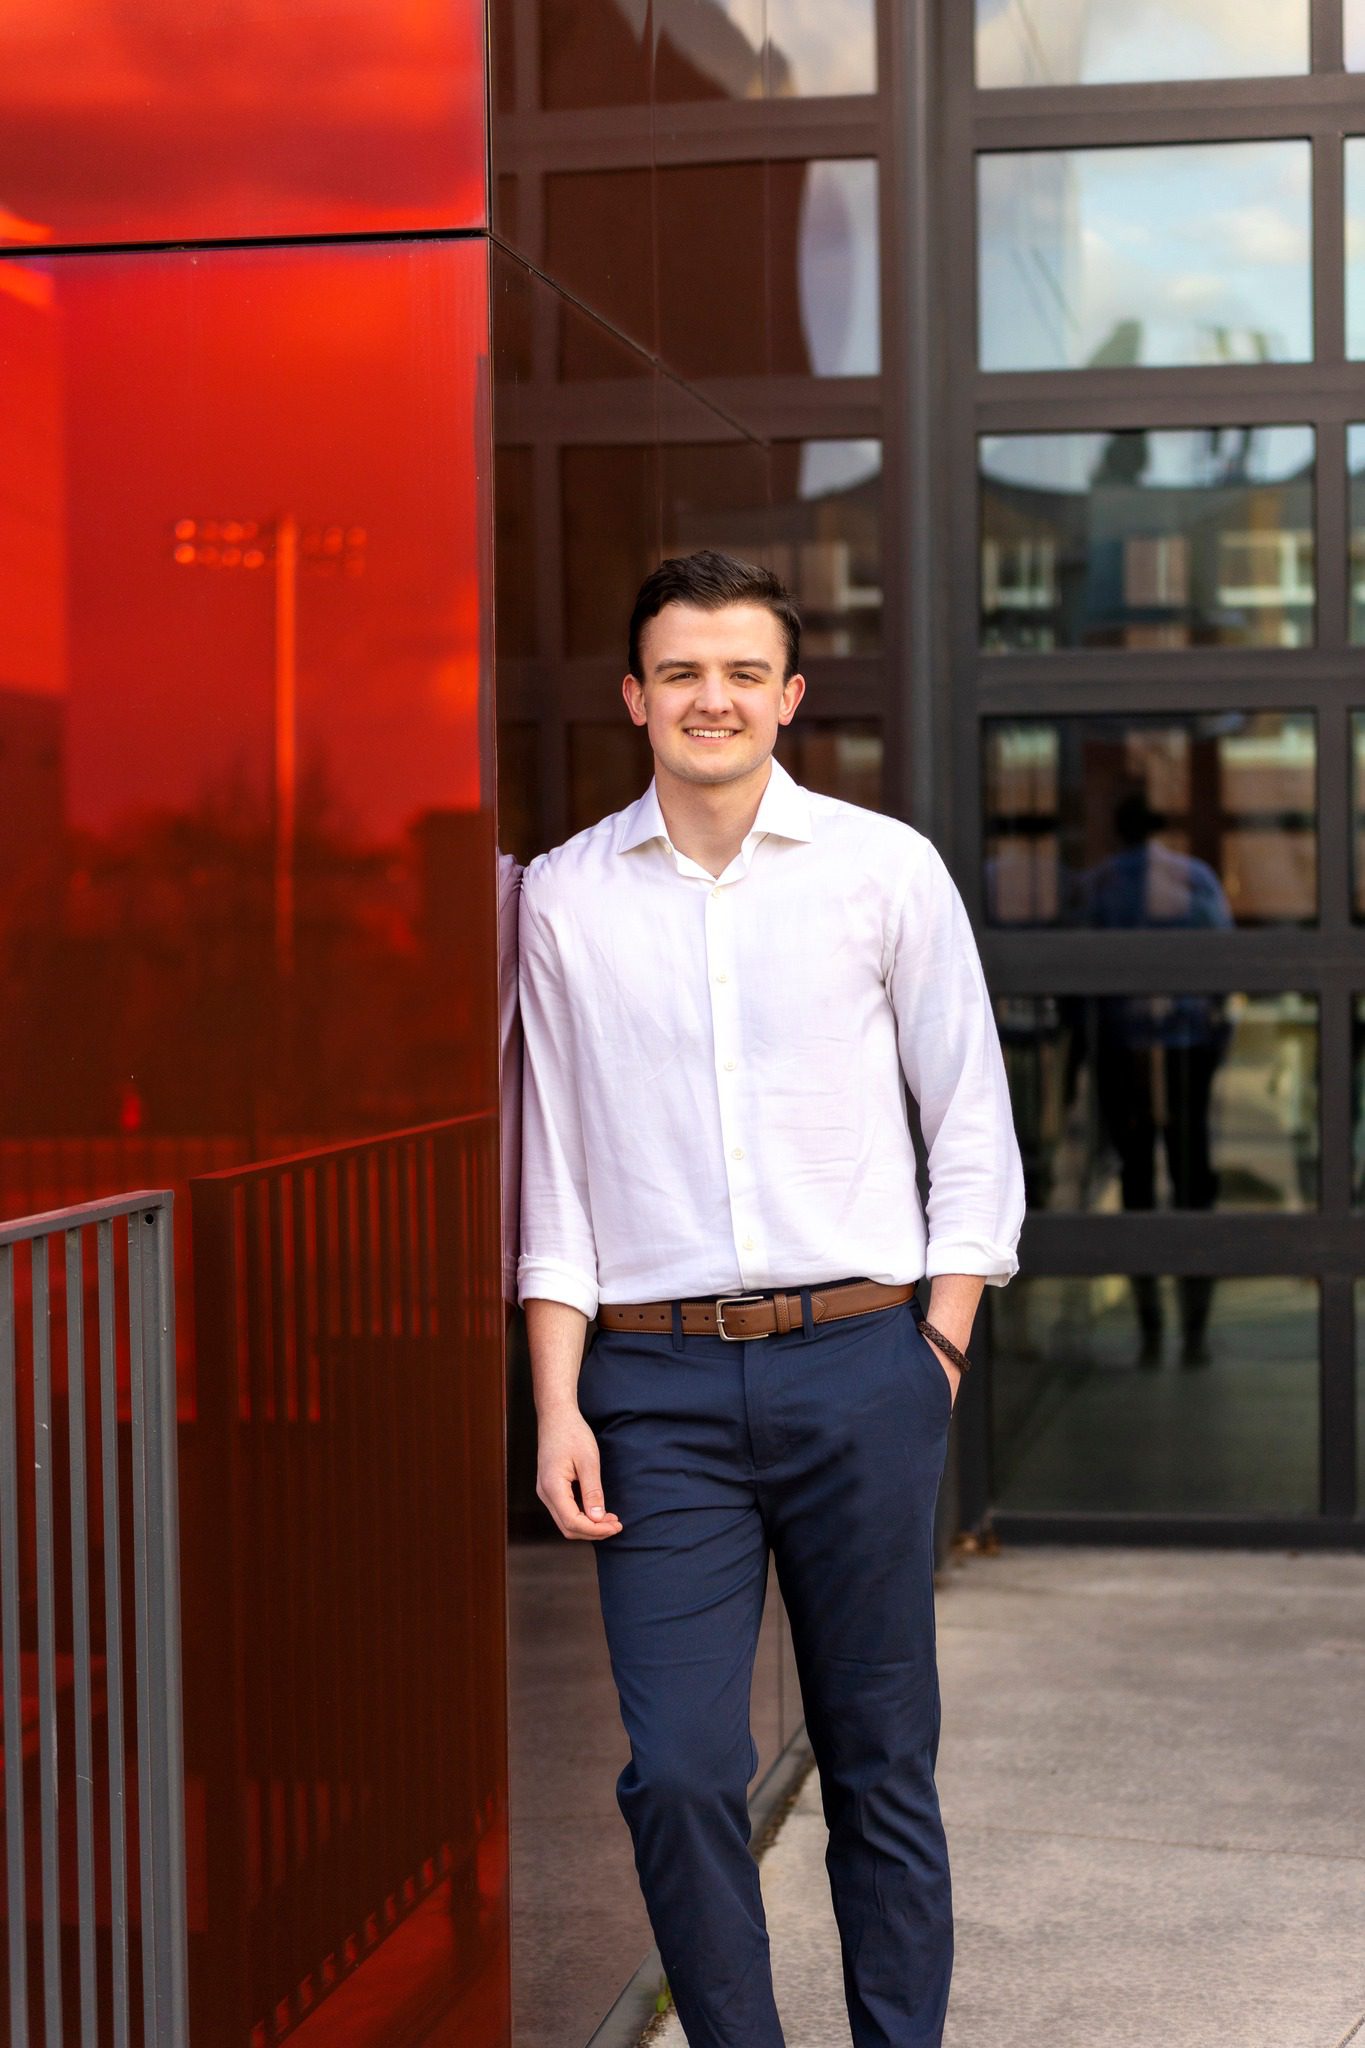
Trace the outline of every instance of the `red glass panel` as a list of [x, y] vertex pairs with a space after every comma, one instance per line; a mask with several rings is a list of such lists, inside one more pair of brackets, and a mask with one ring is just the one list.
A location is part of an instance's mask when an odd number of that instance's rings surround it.
[[498, 1165], [498, 1041], [492, 777], [480, 575], [488, 430], [486, 245], [470, 240], [9, 259], [0, 274], [0, 435], [0, 557], [7, 660], [0, 705], [0, 1216], [151, 1184], [177, 1187], [181, 1506], [193, 2039], [204, 2048], [302, 2037], [377, 2045], [398, 2037], [417, 2009], [447, 2015], [456, 2039], [508, 2040]]
[[194, 8], [169, 0], [13, 0], [0, 19], [0, 244], [346, 233], [476, 225], [484, 219], [484, 9], [479, 0], [412, 0], [397, 9], [379, 0], [209, 0]]

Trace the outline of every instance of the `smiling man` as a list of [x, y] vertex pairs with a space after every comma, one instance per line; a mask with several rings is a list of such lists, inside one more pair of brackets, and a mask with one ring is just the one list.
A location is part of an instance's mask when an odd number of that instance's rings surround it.
[[[949, 1866], [933, 1776], [940, 1727], [933, 1600], [933, 1515], [953, 1404], [981, 1291], [1014, 1273], [1024, 1188], [998, 1039], [973, 937], [958, 893], [931, 843], [903, 823], [800, 788], [772, 757], [803, 698], [798, 613], [772, 573], [713, 552], [665, 562], [642, 586], [630, 625], [626, 707], [652, 744], [655, 779], [639, 801], [531, 863], [520, 898], [526, 1099], [519, 1295], [526, 1306], [539, 1422], [538, 1492], [564, 1536], [595, 1543], [602, 1612], [632, 1756], [617, 1785], [646, 1902], [690, 2048], [781, 2048], [757, 1869], [748, 1849], [747, 1787], [758, 1762], [749, 1727], [750, 1682], [771, 1555], [776, 1560], [830, 1832], [828, 1865], [855, 2048], [930, 2048], [941, 2041], [953, 1959]], [[905, 1086], [918, 1102], [931, 1188], [921, 1207]], [[915, 1290], [932, 1280], [931, 1323]]]

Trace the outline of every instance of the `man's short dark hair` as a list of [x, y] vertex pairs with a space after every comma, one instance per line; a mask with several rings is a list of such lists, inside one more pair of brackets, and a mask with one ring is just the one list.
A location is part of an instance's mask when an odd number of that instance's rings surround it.
[[642, 680], [640, 643], [643, 627], [669, 604], [678, 603], [706, 610], [718, 610], [734, 604], [755, 604], [769, 609], [782, 629], [786, 646], [784, 681], [799, 669], [801, 622], [795, 603], [779, 578], [768, 568], [738, 559], [720, 551], [704, 550], [686, 556], [665, 559], [645, 580], [638, 593], [630, 620], [628, 657], [630, 674]]

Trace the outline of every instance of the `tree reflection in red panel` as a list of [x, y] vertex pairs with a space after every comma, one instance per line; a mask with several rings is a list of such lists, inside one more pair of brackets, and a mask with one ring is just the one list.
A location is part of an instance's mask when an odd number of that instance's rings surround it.
[[288, 0], [207, 0], [197, 6], [164, 0], [9, 0], [0, 17], [0, 244], [146, 241], [474, 226], [484, 220], [484, 10], [479, 0]]
[[[498, 1034], [492, 809], [479, 567], [487, 436], [487, 263], [481, 237], [449, 241], [12, 258], [0, 265], [0, 544], [0, 976], [0, 1214], [14, 1215], [142, 1185], [176, 1186], [192, 1994], [201, 2048], [239, 2048], [311, 2029], [330, 2042], [382, 2043], [429, 2016], [432, 2038], [498, 2044], [507, 2038], [502, 1544], [460, 1552], [467, 1516], [498, 1532], [503, 1521], [496, 1148]], [[190, 1236], [189, 1180], [289, 1152], [336, 1158], [345, 1141], [464, 1118], [486, 1163], [450, 1171], [428, 1235], [402, 1234], [410, 1183], [392, 1166], [393, 1226], [359, 1282], [354, 1326], [325, 1301], [303, 1208], [263, 1325]], [[444, 1833], [375, 1873], [351, 1844], [354, 1913], [325, 1854], [345, 1812], [364, 1810], [369, 1840], [406, 1840], [385, 1802], [414, 1822], [409, 1761], [423, 1743], [456, 1796]], [[335, 1700], [359, 1695], [346, 1673], [374, 1662], [367, 1614], [400, 1616], [408, 1678], [366, 1737], [367, 1779], [289, 1761], [337, 1755]], [[314, 1515], [329, 1472], [327, 1388], [341, 1416], [369, 1415], [377, 1451], [364, 1466], [370, 1506], [339, 1551]], [[232, 1370], [268, 1372], [283, 1328], [295, 1396], [252, 1436], [233, 1399]], [[270, 2004], [246, 1991], [251, 1942], [209, 1922], [209, 1896], [267, 1921]], [[251, 1871], [252, 1829], [279, 1809], [287, 1862], [224, 1894], [220, 1858]], [[245, 1567], [223, 1584], [228, 1558], [261, 1559], [265, 1511], [281, 1587], [272, 1643]], [[276, 1768], [222, 1724], [227, 1699], [250, 1735], [268, 1698]], [[225, 1684], [209, 1683], [228, 1605], [242, 1634]], [[448, 1307], [418, 1325], [428, 1238]], [[195, 1346], [195, 1330], [241, 1328], [228, 1361]], [[337, 1556], [361, 1557], [364, 1574], [342, 1584]], [[384, 1583], [407, 1557], [401, 1600]]]

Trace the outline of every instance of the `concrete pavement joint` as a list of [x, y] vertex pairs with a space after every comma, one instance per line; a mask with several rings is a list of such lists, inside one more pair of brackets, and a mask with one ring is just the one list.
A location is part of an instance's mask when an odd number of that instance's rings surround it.
[[1273, 1844], [1244, 1844], [1163, 1837], [1152, 1837], [1124, 1832], [1027, 1827], [955, 1817], [952, 1822], [953, 1833], [974, 1827], [981, 1832], [1032, 1838], [1082, 1840], [1100, 1843], [1156, 1847], [1265, 1858], [1295, 1858], [1333, 1863], [1352, 1864], [1365, 1861], [1365, 1850], [1358, 1854], [1281, 1846]]

